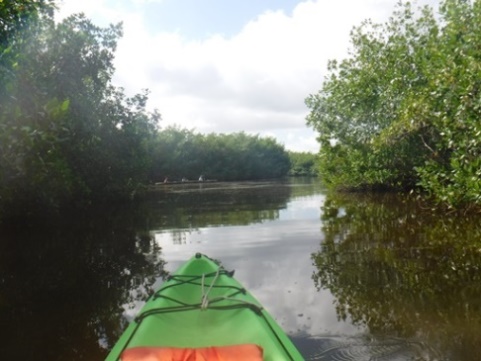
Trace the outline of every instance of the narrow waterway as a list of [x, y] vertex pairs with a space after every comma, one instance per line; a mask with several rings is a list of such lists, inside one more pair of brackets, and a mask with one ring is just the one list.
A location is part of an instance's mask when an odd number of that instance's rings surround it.
[[292, 181], [196, 184], [161, 186], [141, 204], [94, 209], [21, 227], [5, 227], [0, 234], [0, 326], [1, 338], [0, 359], [49, 360], [102, 360], [153, 289], [159, 286], [165, 276], [198, 251], [221, 261], [226, 268], [236, 270], [236, 276], [266, 307], [292, 339], [306, 358], [312, 360], [426, 360], [472, 361], [481, 359], [481, 226], [477, 217], [432, 214], [413, 201], [397, 195], [327, 195], [317, 181], [296, 179]]

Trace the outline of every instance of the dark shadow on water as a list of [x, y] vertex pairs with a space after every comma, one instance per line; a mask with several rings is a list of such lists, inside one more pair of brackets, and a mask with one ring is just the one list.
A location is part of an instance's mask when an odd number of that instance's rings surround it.
[[0, 230], [0, 336], [1, 341], [0, 360], [103, 360], [127, 325], [126, 312], [133, 311], [152, 291], [152, 286], [165, 272], [164, 256], [154, 237], [155, 230], [165, 227], [176, 229], [229, 225], [250, 225], [278, 218], [280, 210], [284, 209], [293, 192], [302, 196], [305, 189], [294, 190], [287, 182], [245, 182], [238, 184], [196, 185], [190, 188], [182, 186], [150, 194], [144, 202], [90, 208], [59, 215], [46, 215], [38, 222], [17, 222], [14, 226], [5, 222]]
[[168, 228], [187, 229], [193, 229], [204, 227], [230, 225], [248, 225], [278, 218], [280, 209], [285, 209], [292, 192], [292, 188], [288, 182], [220, 182], [218, 183], [194, 184], [163, 186], [156, 191], [151, 193], [148, 202], [154, 222], [150, 225], [154, 229]]
[[366, 327], [372, 337], [386, 337], [412, 340], [424, 346], [423, 350], [428, 352], [417, 356], [416, 360], [443, 360], [472, 361], [481, 359], [481, 227], [478, 217], [464, 217], [441, 214], [433, 214], [422, 209], [415, 201], [392, 194], [350, 195], [328, 195], [323, 208], [322, 227], [325, 237], [318, 252], [311, 255], [317, 270], [313, 277], [316, 286], [330, 291], [335, 297], [335, 305], [339, 319], [350, 319], [354, 324]]
[[2, 360], [104, 360], [108, 350], [118, 338], [125, 327], [124, 305], [147, 298], [152, 283], [163, 273], [164, 262], [160, 251], [151, 238], [143, 221], [142, 210], [130, 206], [113, 209], [90, 209], [63, 217], [57, 217], [47, 224], [22, 227], [4, 227], [0, 234], [0, 318], [2, 347], [0, 353]]

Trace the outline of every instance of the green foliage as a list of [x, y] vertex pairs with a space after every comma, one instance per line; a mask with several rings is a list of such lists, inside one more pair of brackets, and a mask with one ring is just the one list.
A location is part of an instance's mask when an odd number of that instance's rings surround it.
[[49, 17], [53, 16], [54, 4], [54, 0], [2, 0], [0, 3], [0, 48], [8, 46], [11, 41], [15, 40], [15, 36], [20, 32], [28, 28], [32, 23], [37, 21], [41, 15]]
[[29, 29], [36, 27], [41, 19], [47, 21], [52, 19], [54, 7], [54, 1], [50, 0], [10, 0], [8, 1], [0, 1], [0, 99], [8, 97], [9, 81], [11, 81], [13, 76], [13, 70], [18, 66], [17, 62], [20, 55], [16, 50], [30, 35]]
[[479, 153], [481, 148], [480, 103], [481, 48], [477, 45], [481, 40], [481, 1], [444, 0], [440, 6], [438, 19], [427, 6], [418, 13], [413, 11], [409, 2], [401, 3], [386, 24], [373, 24], [367, 21], [352, 31], [352, 49], [349, 58], [340, 62], [332, 61], [329, 65], [330, 76], [326, 79], [320, 92], [307, 98], [306, 102], [311, 111], [306, 121], [318, 131], [321, 146], [320, 171], [323, 179], [334, 187], [375, 188], [411, 188], [419, 186], [440, 202], [456, 208], [470, 203], [481, 205], [479, 189]]
[[0, 52], [0, 211], [23, 214], [28, 210], [57, 209], [67, 205], [119, 198], [130, 198], [149, 182], [162, 180], [165, 176], [196, 179], [202, 174], [206, 177], [227, 180], [274, 178], [284, 176], [289, 168], [289, 160], [284, 148], [273, 139], [239, 133], [228, 135], [203, 135], [175, 128], [169, 128], [159, 133], [157, 128], [160, 116], [155, 110], [152, 114], [146, 110], [148, 90], [127, 98], [122, 89], [112, 86], [111, 81], [114, 71], [113, 62], [117, 41], [122, 34], [121, 23], [100, 29], [81, 14], [72, 16], [57, 24], [53, 20], [53, 1], [9, 1], [10, 7], [0, 1], [0, 32], [3, 32]]
[[312, 153], [306, 152], [296, 152], [290, 151], [288, 153], [290, 161], [291, 166], [288, 174], [291, 176], [317, 176], [318, 172], [317, 161], [317, 155]]
[[150, 163], [149, 144], [156, 132], [157, 113], [150, 114], [145, 110], [147, 92], [128, 98], [110, 83], [114, 69], [112, 63], [117, 40], [122, 34], [121, 25], [113, 25], [104, 29], [95, 26], [82, 15], [75, 15], [57, 25], [47, 18], [31, 26], [28, 31], [17, 36], [21, 41], [12, 41], [7, 51], [15, 61], [4, 65], [9, 68], [3, 74], [0, 115], [0, 196], [4, 205], [13, 204], [21, 208], [28, 203], [43, 206], [60, 206], [77, 200], [88, 201], [95, 199], [116, 196], [128, 196], [147, 180]]
[[286, 175], [289, 169], [289, 158], [282, 145], [278, 144], [273, 138], [248, 135], [242, 132], [230, 134], [217, 134], [213, 133], [206, 135], [199, 134], [192, 131], [175, 127], [170, 127], [159, 132], [155, 151], [153, 157], [154, 161], [152, 177], [158, 181], [168, 177], [172, 180], [179, 180], [184, 177], [193, 180], [197, 180], [201, 174], [211, 179], [224, 180], [245, 180], [278, 178]]

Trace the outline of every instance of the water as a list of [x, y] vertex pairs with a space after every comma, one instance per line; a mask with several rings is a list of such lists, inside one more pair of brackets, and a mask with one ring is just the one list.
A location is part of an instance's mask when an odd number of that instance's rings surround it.
[[[184, 261], [198, 251], [221, 261], [226, 268], [236, 270], [236, 276], [269, 310], [277, 319], [283, 328], [291, 334], [308, 335], [318, 332], [332, 330], [340, 333], [353, 332], [353, 327], [345, 322], [338, 322], [335, 311], [332, 306], [333, 299], [329, 292], [319, 292], [313, 286], [312, 275], [314, 271], [310, 254], [318, 249], [322, 236], [320, 232], [320, 214], [324, 196], [313, 184], [292, 186], [287, 184], [256, 184], [244, 190], [236, 188], [237, 196], [247, 200], [251, 194], [255, 198], [265, 197], [263, 204], [267, 205], [272, 193], [287, 197], [284, 202], [270, 205], [274, 208], [266, 215], [266, 210], [249, 207], [224, 212], [222, 219], [233, 219], [227, 212], [232, 212], [243, 218], [250, 218], [252, 222], [248, 225], [231, 225], [221, 222], [216, 224], [212, 221], [216, 216], [217, 210], [203, 209], [204, 214], [196, 213], [187, 215], [188, 223], [179, 228], [162, 227], [154, 231], [155, 240], [161, 248], [168, 263], [166, 269], [170, 271], [174, 270]], [[217, 188], [210, 191], [217, 192]]]
[[199, 184], [163, 186], [141, 204], [91, 210], [44, 221], [39, 225], [5, 228], [0, 235], [0, 359], [49, 360], [103, 360], [112, 345], [152, 291], [161, 284], [163, 277], [198, 251], [220, 260], [227, 269], [236, 269], [236, 278], [254, 294], [289, 334], [306, 358], [312, 360], [439, 360], [468, 361], [481, 359], [481, 272], [481, 229], [477, 217], [431, 214], [414, 202], [395, 195], [326, 195], [317, 182], [296, 180], [291, 182], [256, 182]]

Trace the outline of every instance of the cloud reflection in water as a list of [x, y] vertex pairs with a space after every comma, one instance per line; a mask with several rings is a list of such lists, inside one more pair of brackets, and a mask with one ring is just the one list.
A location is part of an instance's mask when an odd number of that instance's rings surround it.
[[320, 216], [320, 208], [325, 198], [321, 194], [295, 198], [287, 203], [287, 207], [279, 211], [279, 218], [247, 226], [229, 226], [207, 227], [195, 229], [164, 229], [156, 232], [155, 238], [165, 257], [168, 271], [173, 271], [198, 251], [221, 261], [227, 269], [236, 269], [236, 278], [250, 290], [278, 321], [290, 335], [316, 336], [323, 335], [354, 335], [362, 331], [347, 322], [339, 322], [333, 304], [333, 298], [327, 290], [317, 291], [311, 277], [314, 270], [310, 255], [318, 249], [322, 238]]

